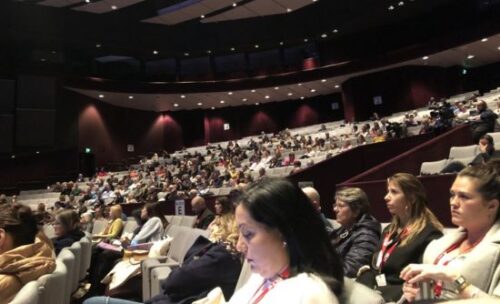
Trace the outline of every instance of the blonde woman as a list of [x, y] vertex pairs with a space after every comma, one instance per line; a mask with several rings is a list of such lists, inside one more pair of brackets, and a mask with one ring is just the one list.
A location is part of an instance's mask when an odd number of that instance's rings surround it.
[[216, 198], [215, 206], [216, 217], [211, 223], [208, 228], [210, 232], [209, 240], [213, 242], [220, 242], [224, 243], [228, 245], [232, 248], [235, 248], [238, 237], [238, 229], [236, 225], [233, 204], [226, 197]]
[[427, 207], [427, 198], [425, 190], [422, 184], [415, 176], [405, 173], [397, 173], [387, 179], [387, 193], [385, 199], [388, 210], [392, 216], [391, 222], [383, 231], [379, 250], [374, 256], [371, 267], [373, 271], [362, 272], [370, 268], [362, 267], [358, 276], [358, 281], [370, 287], [379, 290], [386, 301], [396, 301], [401, 298], [403, 281], [400, 277], [401, 270], [409, 264], [419, 262], [427, 245], [433, 240], [442, 236], [442, 225], [435, 216]]
[[94, 239], [115, 239], [119, 238], [123, 228], [123, 222], [121, 218], [122, 214], [122, 209], [120, 205], [115, 205], [110, 208], [109, 220], [107, 225], [103, 232], [99, 234], [93, 236]]

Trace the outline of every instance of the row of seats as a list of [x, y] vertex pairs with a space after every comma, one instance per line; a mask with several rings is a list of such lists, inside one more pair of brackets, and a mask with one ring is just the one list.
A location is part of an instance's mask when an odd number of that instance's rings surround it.
[[[439, 174], [443, 168], [451, 162], [458, 161], [467, 166], [480, 152], [477, 145], [470, 145], [468, 146], [459, 146], [451, 147], [449, 154], [448, 159], [444, 159], [436, 161], [428, 162], [423, 162], [421, 166], [420, 173], [422, 175], [435, 174]], [[488, 133], [488, 135], [492, 136], [494, 140], [495, 144], [495, 150], [500, 150], [500, 132], [496, 132], [494, 133]]]
[[71, 300], [71, 295], [78, 289], [80, 281], [84, 279], [90, 266], [92, 246], [89, 236], [85, 236], [80, 241], [76, 242], [70, 247], [64, 248], [59, 254], [56, 259], [56, 270], [52, 273], [41, 276], [38, 280], [30, 282], [21, 289], [10, 304], [69, 304]]

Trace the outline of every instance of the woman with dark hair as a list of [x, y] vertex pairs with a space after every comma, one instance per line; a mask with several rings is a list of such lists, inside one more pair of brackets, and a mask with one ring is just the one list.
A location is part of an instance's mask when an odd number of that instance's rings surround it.
[[431, 298], [436, 299], [447, 299], [480, 298], [476, 302], [483, 302], [483, 298], [494, 297], [500, 297], [500, 195], [500, 161], [492, 161], [491, 162], [473, 167], [468, 167], [459, 173], [450, 189], [450, 195], [451, 217], [453, 224], [459, 226], [458, 230], [451, 232], [428, 245], [423, 258], [423, 264], [410, 264], [402, 270], [401, 276], [406, 282], [403, 288], [405, 298], [409, 301], [414, 301], [422, 284], [430, 284]]
[[238, 237], [238, 229], [235, 221], [234, 208], [232, 203], [227, 197], [221, 197], [216, 199], [214, 206], [216, 215], [215, 219], [209, 224], [208, 230], [210, 231], [209, 238], [212, 242], [221, 242], [225, 243], [234, 248], [236, 244]]
[[30, 281], [38, 279], [42, 275], [53, 272], [56, 266], [52, 249], [43, 242], [35, 242], [35, 237], [38, 232], [37, 221], [30, 208], [26, 206], [17, 204], [14, 205], [6, 204], [0, 206], [0, 304], [9, 303], [23, 286]]
[[427, 245], [433, 240], [442, 236], [442, 225], [435, 216], [427, 207], [427, 198], [425, 190], [422, 184], [415, 176], [405, 173], [397, 173], [387, 179], [387, 194], [384, 198], [388, 209], [392, 216], [391, 222], [384, 230], [379, 252], [374, 257], [370, 271], [370, 266], [363, 266], [358, 272], [358, 281], [379, 291], [387, 302], [400, 300], [402, 294], [402, 285], [404, 281], [399, 276], [400, 272], [407, 264], [419, 262]]
[[370, 205], [366, 193], [360, 188], [349, 187], [338, 190], [335, 196], [334, 212], [337, 220], [341, 227], [333, 231], [331, 235], [332, 240], [336, 246], [337, 251], [344, 261], [344, 272], [346, 277], [356, 277], [359, 268], [370, 263], [372, 257], [378, 246], [380, 239], [380, 224], [374, 217], [370, 215]]
[[133, 237], [130, 242], [131, 245], [135, 245], [145, 243], [161, 240], [165, 230], [168, 226], [168, 222], [161, 212], [160, 208], [160, 204], [156, 202], [157, 203], [146, 203], [141, 211], [141, 218], [144, 222], [144, 224], [138, 232]]
[[279, 179], [269, 179], [253, 184], [241, 198], [236, 210], [236, 219], [240, 232], [237, 248], [245, 257], [250, 266], [253, 273], [248, 282], [231, 297], [230, 303], [338, 303], [337, 297], [341, 294], [343, 285], [343, 275], [342, 264], [329, 239], [321, 219], [302, 190], [288, 181]]
[[78, 214], [72, 210], [64, 210], [56, 214], [54, 223], [53, 224], [56, 237], [52, 239], [56, 255], [58, 255], [61, 250], [66, 247], [70, 247], [73, 243], [79, 241], [85, 234], [81, 230], [79, 225], [80, 221]]
[[[471, 162], [467, 164], [469, 166], [473, 166], [483, 164], [487, 162], [491, 159], [495, 159], [500, 158], [500, 153], [495, 150], [495, 145], [493, 137], [485, 133], [479, 140], [478, 147], [479, 152]], [[466, 164], [465, 164], [459, 161], [452, 161], [446, 165], [441, 171], [441, 173], [455, 173], [460, 171], [465, 168]]]

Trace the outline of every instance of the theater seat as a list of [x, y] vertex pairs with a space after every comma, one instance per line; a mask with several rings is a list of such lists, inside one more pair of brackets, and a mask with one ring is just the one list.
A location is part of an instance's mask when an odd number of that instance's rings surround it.
[[75, 260], [73, 268], [69, 269], [72, 277], [70, 281], [71, 291], [72, 292], [76, 291], [77, 287], [78, 288], [80, 277], [81, 262], [82, 256], [82, 248], [80, 243], [78, 242], [74, 242], [71, 247], [67, 248], [73, 253]]
[[442, 159], [442, 160], [430, 162], [423, 162], [420, 169], [420, 175], [424, 175], [439, 174], [441, 171], [446, 165], [448, 161], [447, 159]]
[[[40, 294], [39, 304], [65, 304], [69, 303], [69, 298], [66, 298], [66, 289], [68, 274], [68, 270], [65, 265], [63, 261], [58, 259], [56, 262], [56, 268], [54, 272], [50, 274], [43, 275], [37, 280], [39, 284], [39, 296]], [[67, 254], [71, 254], [68, 250]]]
[[82, 253], [80, 263], [80, 270], [79, 281], [84, 280], [87, 274], [87, 270], [89, 269], [91, 261], [92, 249], [92, 244], [90, 239], [85, 236], [79, 241], [80, 244], [82, 249]]
[[353, 279], [347, 278], [344, 279], [344, 284], [343, 301], [340, 303], [351, 304], [381, 304], [385, 303], [385, 302], [382, 296], [373, 290], [361, 284], [356, 282]]
[[472, 157], [474, 157], [477, 153], [477, 145], [471, 145], [467, 146], [460, 146], [452, 147], [450, 148], [449, 159]]
[[60, 286], [60, 292], [64, 292], [63, 303], [69, 303], [71, 298], [72, 290], [73, 273], [74, 269], [75, 261], [75, 257], [69, 248], [63, 248], [57, 257], [56, 261], [61, 261], [65, 265], [67, 270], [65, 280], [64, 286]]
[[36, 304], [40, 303], [39, 300], [39, 283], [36, 281], [31, 281], [22, 287], [22, 288], [17, 294], [14, 299], [9, 303], [11, 304]]

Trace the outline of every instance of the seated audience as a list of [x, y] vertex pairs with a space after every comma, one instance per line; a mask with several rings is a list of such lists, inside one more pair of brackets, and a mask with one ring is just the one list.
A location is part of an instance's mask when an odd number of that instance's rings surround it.
[[56, 265], [51, 248], [44, 242], [35, 242], [35, 238], [38, 232], [37, 221], [30, 208], [19, 204], [11, 205], [4, 204], [0, 206], [0, 303], [9, 303], [26, 283], [37, 279], [44, 274], [52, 273], [55, 269]]
[[388, 210], [392, 216], [391, 222], [384, 230], [379, 252], [375, 254], [371, 267], [364, 266], [359, 270], [357, 280], [369, 287], [380, 291], [386, 301], [398, 301], [402, 295], [402, 285], [404, 281], [399, 276], [402, 269], [411, 263], [418, 263], [427, 245], [433, 240], [442, 236], [442, 226], [435, 216], [427, 207], [427, 197], [423, 185], [415, 176], [405, 173], [398, 173], [387, 179], [387, 194], [385, 198]]
[[334, 211], [337, 222], [342, 226], [332, 232], [331, 238], [339, 255], [343, 257], [344, 263], [344, 276], [353, 278], [357, 275], [359, 268], [370, 263], [372, 257], [378, 246], [380, 239], [380, 224], [374, 217], [370, 215], [370, 204], [366, 194], [361, 188], [344, 188], [336, 192], [335, 198]]
[[78, 242], [85, 234], [80, 230], [78, 214], [72, 210], [63, 210], [56, 214], [54, 224], [54, 232], [56, 236], [52, 241], [53, 242], [56, 255], [58, 255], [61, 250], [66, 247], [70, 247], [74, 242]]
[[473, 138], [474, 142], [478, 142], [481, 136], [489, 132], [493, 132], [498, 115], [488, 108], [487, 104], [483, 101], [479, 101], [476, 106], [479, 113], [478, 119], [472, 123], [473, 134]]
[[430, 285], [433, 299], [454, 299], [473, 298], [482, 303], [483, 298], [494, 297], [500, 297], [500, 202], [500, 161], [493, 161], [489, 163], [466, 168], [459, 173], [450, 189], [451, 218], [454, 225], [461, 227], [428, 245], [423, 257], [423, 264], [411, 264], [404, 268], [400, 275], [405, 282], [403, 289], [405, 298], [410, 302], [414, 301], [420, 290], [419, 285], [426, 283]]
[[494, 138], [489, 135], [485, 134], [480, 139], [478, 145], [479, 154], [468, 164], [465, 164], [459, 161], [452, 161], [445, 166], [441, 171], [441, 173], [452, 173], [459, 172], [467, 166], [465, 165], [473, 166], [486, 163], [491, 159], [496, 159], [500, 158], [500, 152], [495, 150]]
[[200, 196], [196, 196], [191, 200], [191, 204], [192, 210], [197, 216], [197, 218], [194, 227], [196, 228], [203, 229], [203, 230], [208, 228], [209, 224], [214, 220], [215, 216], [211, 210], [206, 206], [206, 203], [204, 198]]
[[102, 233], [91, 236], [95, 239], [117, 239], [120, 237], [123, 227], [122, 213], [122, 209], [120, 205], [115, 205], [110, 208], [108, 224], [107, 225]]

